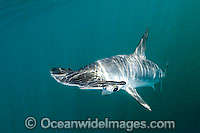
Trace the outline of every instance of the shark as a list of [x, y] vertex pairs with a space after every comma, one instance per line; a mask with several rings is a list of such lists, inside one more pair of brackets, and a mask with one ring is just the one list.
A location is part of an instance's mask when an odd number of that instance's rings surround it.
[[50, 71], [51, 76], [58, 82], [64, 85], [72, 86], [76, 86], [80, 88], [85, 90], [90, 89], [94, 89], [102, 90], [102, 95], [109, 95], [117, 92], [121, 90], [124, 90], [140, 103], [143, 106], [151, 112], [151, 107], [144, 101], [137, 91], [138, 88], [147, 87], [152, 87], [155, 89], [154, 85], [159, 82], [161, 82], [161, 89], [162, 87], [162, 80], [164, 79], [166, 71], [167, 66], [164, 71], [156, 64], [150, 60], [147, 59], [145, 54], [146, 48], [146, 44], [148, 37], [149, 31], [149, 27], [145, 32], [140, 40], [138, 45], [132, 54], [124, 55], [118, 55], [98, 60], [97, 61], [79, 69], [75, 71], [69, 68], [65, 69], [66, 68], [52, 68]]

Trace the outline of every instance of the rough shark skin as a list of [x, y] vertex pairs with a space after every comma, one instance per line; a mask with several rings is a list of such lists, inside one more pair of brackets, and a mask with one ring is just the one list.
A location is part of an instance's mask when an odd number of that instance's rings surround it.
[[81, 89], [102, 89], [102, 95], [107, 95], [111, 94], [120, 90], [124, 90], [137, 100], [140, 104], [146, 108], [151, 111], [150, 107], [140, 96], [135, 89], [141, 87], [146, 87], [150, 86], [154, 88], [154, 84], [160, 82], [165, 77], [165, 73], [154, 63], [146, 58], [145, 53], [146, 45], [146, 41], [148, 37], [148, 28], [140, 40], [140, 42], [137, 47], [133, 53], [129, 55], [117, 55], [112, 57], [99, 60], [76, 71], [70, 69], [58, 68], [54, 68], [50, 70], [51, 76], [58, 82], [65, 85], [73, 86], [77, 86]]

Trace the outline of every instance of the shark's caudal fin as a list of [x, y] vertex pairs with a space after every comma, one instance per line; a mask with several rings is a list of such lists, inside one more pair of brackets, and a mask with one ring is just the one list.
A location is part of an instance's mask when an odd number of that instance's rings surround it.
[[164, 70], [164, 74], [166, 74], [168, 66], [169, 66], [169, 62], [168, 59]]
[[146, 59], [145, 53], [146, 47], [146, 40], [147, 42], [149, 32], [149, 28], [148, 28], [143, 35], [137, 47], [132, 55], [137, 56], [141, 58]]
[[127, 86], [126, 91], [139, 102], [139, 103], [150, 111], [151, 111], [151, 109], [149, 105], [143, 100], [137, 92], [136, 89], [131, 87], [132, 86]]
[[[169, 61], [167, 61], [164, 71], [163, 72], [165, 76], [166, 74], [169, 63]], [[161, 79], [160, 84], [160, 92], [162, 92], [163, 88], [163, 79]]]

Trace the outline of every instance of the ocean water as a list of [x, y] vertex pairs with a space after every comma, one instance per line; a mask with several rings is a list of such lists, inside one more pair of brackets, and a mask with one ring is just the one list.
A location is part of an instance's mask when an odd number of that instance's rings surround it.
[[[199, 80], [200, 56], [199, 52], [200, 46], [200, 16], [199, 1], [191, 0], [126, 0], [29, 0], [0, 0], [0, 57], [1, 63], [0, 68], [1, 72], [0, 81], [0, 129], [2, 133], [23, 132], [126, 132], [126, 129], [49, 129], [43, 129], [40, 125], [40, 120], [45, 117], [58, 121], [61, 120], [86, 120], [89, 118], [103, 120], [108, 117], [111, 120], [120, 120], [145, 121], [149, 122], [153, 120], [159, 121], [166, 120], [175, 121], [175, 129], [135, 129], [131, 132], [199, 132], [200, 120], [199, 114], [200, 108], [200, 102], [199, 98], [200, 94]], [[78, 87], [71, 87], [62, 85], [56, 82], [50, 75], [49, 70], [54, 67], [60, 67], [69, 68], [76, 70], [99, 59], [117, 55], [133, 53], [140, 39], [147, 27], [150, 28], [146, 54], [147, 58], [155, 62], [163, 69], [168, 59], [169, 65], [166, 77], [163, 82], [163, 89], [162, 94], [159, 90], [160, 85], [156, 84], [156, 91], [152, 88], [143, 88], [137, 89], [143, 98], [152, 108], [151, 112], [138, 104], [138, 102], [125, 92], [121, 91], [109, 96], [102, 96], [100, 90], [93, 90], [87, 91], [78, 89]], [[26, 128], [25, 123], [25, 119], [30, 116], [34, 117], [37, 122], [36, 127], [31, 130]]]

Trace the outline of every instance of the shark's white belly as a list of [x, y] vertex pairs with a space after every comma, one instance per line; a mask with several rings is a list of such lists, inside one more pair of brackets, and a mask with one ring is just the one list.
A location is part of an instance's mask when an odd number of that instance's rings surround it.
[[97, 61], [97, 64], [98, 62], [100, 68], [99, 70], [99, 74], [103, 76], [105, 80], [110, 81], [124, 81], [128, 84], [135, 88], [153, 86], [153, 85], [161, 80], [163, 72], [162, 71], [157, 65], [152, 62], [148, 60], [138, 60], [137, 58], [128, 56], [129, 55], [120, 55], [109, 58], [107, 58]]
[[134, 80], [130, 81], [129, 80], [129, 84], [134, 88], [147, 87], [155, 86], [153, 85], [156, 83], [142, 81]]

